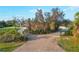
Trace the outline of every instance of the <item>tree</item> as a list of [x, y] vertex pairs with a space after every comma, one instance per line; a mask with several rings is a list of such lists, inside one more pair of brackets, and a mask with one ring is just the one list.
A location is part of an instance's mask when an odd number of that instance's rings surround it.
[[70, 27], [68, 26], [71, 25], [72, 21], [68, 19], [64, 19], [61, 23], [60, 25], [62, 25], [66, 27]]
[[60, 9], [58, 8], [53, 8], [52, 11], [52, 16], [51, 20], [59, 21], [63, 21], [64, 19], [64, 14], [65, 16], [64, 12], [60, 11]]
[[15, 17], [11, 20], [6, 21], [6, 27], [17, 26], [17, 24], [16, 17]]
[[45, 32], [49, 31], [49, 32], [53, 31], [58, 30], [59, 25], [60, 27], [62, 20], [63, 22], [64, 17], [64, 13], [62, 11], [61, 12], [59, 8], [54, 8], [53, 7], [52, 12], [47, 12], [43, 13], [42, 9], [37, 9], [36, 14], [35, 12], [35, 17], [32, 21], [29, 17], [28, 21], [29, 27], [28, 25], [29, 29], [29, 30], [36, 31], [41, 32], [39, 31]]
[[59, 9], [57, 8], [53, 8], [52, 11], [51, 21], [55, 21], [58, 20], [59, 13]]
[[79, 13], [78, 11], [75, 15], [75, 19], [73, 23], [73, 38], [74, 48], [78, 43], [79, 45]]
[[62, 11], [61, 12], [59, 8], [53, 8], [52, 10], [51, 23], [52, 24], [53, 23], [52, 27], [53, 25], [55, 28], [55, 30], [57, 30], [61, 23], [64, 19], [64, 13]]
[[46, 23], [50, 22], [50, 16], [51, 18], [50, 12], [45, 12], [44, 16], [45, 14], [45, 22], [48, 22]]
[[31, 20], [32, 19], [28, 18], [28, 28], [30, 32], [31, 30]]
[[79, 25], [79, 13], [78, 11], [75, 15], [74, 25], [75, 23], [75, 25]]
[[44, 18], [43, 14], [42, 9], [37, 9], [37, 12], [35, 14], [35, 20], [39, 22], [44, 22]]
[[4, 21], [0, 21], [0, 28], [6, 27], [6, 22]]

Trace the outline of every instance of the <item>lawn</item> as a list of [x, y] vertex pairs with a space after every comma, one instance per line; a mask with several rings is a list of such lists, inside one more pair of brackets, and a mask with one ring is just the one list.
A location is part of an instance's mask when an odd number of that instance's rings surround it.
[[5, 31], [16, 29], [17, 30], [21, 27], [3, 27], [5, 28], [0, 28], [0, 32], [3, 31], [4, 31], [7, 30]]
[[23, 42], [9, 42], [7, 43], [0, 43], [0, 52], [11, 52], [12, 51], [23, 44]]
[[0, 28], [0, 33], [1, 35], [5, 33], [10, 31], [15, 30], [15, 31], [19, 29], [18, 27], [3, 27], [5, 28]]

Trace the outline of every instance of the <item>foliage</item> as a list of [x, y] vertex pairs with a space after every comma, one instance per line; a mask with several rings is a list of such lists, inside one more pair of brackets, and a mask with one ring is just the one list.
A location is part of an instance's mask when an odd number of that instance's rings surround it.
[[[77, 51], [79, 52], [79, 12], [76, 13], [75, 15], [75, 20], [73, 21], [72, 25], [68, 34], [71, 33], [72, 34], [72, 37], [71, 38], [68, 38], [68, 36], [66, 38], [65, 37], [64, 38], [62, 38], [59, 40], [59, 45], [64, 48], [66, 51], [73, 51], [73, 52], [77, 52]], [[62, 37], [62, 36], [61, 37]], [[67, 38], [67, 39], [66, 39]]]
[[72, 36], [73, 34], [72, 35], [72, 30], [70, 28], [66, 33], [65, 31], [65, 36]]
[[[60, 22], [64, 19], [64, 15], [62, 11], [59, 10], [59, 8], [54, 8], [53, 7], [52, 12], [47, 12], [43, 13], [42, 9], [37, 9], [37, 12], [35, 14], [35, 19], [31, 20], [32, 19], [28, 19], [28, 22], [29, 26], [28, 27], [30, 32], [33, 33], [37, 33], [35, 32], [39, 33], [37, 34], [44, 33], [42, 34], [47, 33], [54, 31], [57, 31], [59, 26], [60, 26]], [[60, 19], [61, 19], [61, 20], [60, 21]]]
[[75, 15], [74, 25], [75, 23], [75, 25], [79, 25], [79, 13], [78, 11]]
[[14, 26], [18, 27], [22, 26], [24, 24], [25, 20], [24, 18], [19, 19], [18, 17], [13, 17], [13, 19], [5, 21], [0, 21], [0, 28], [7, 27], [16, 27]]
[[67, 19], [66, 19], [62, 21], [61, 25], [63, 26], [70, 27], [70, 26], [72, 23], [73, 22]]
[[0, 21], [0, 28], [6, 27], [6, 22], [4, 21]]
[[10, 42], [15, 41], [19, 41], [23, 40], [22, 35], [21, 37], [20, 33], [18, 33], [17, 29], [18, 31], [18, 27], [16, 28], [17, 27], [13, 27], [9, 28], [11, 27], [7, 27], [5, 28], [0, 28], [0, 42]]
[[0, 21], [0, 26], [1, 28], [6, 27], [14, 27], [12, 26], [17, 27], [27, 27], [29, 30], [29, 32], [34, 31], [35, 32], [39, 32], [40, 31], [42, 33], [46, 32], [47, 33], [51, 31], [57, 31], [59, 26], [61, 25], [61, 23], [64, 23], [65, 25], [68, 23], [64, 21], [64, 22], [63, 21], [64, 19], [64, 12], [63, 12], [58, 8], [52, 8], [51, 12], [43, 12], [43, 10], [41, 9], [37, 9], [36, 14], [35, 12], [35, 16], [32, 20], [31, 18], [26, 19], [22, 17], [22, 18], [15, 17], [14, 16], [12, 20], [4, 21]]

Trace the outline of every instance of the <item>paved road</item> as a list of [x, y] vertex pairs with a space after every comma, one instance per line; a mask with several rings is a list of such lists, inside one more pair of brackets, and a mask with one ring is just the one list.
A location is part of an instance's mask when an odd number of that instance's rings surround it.
[[50, 51], [55, 52], [64, 52], [64, 51], [57, 43], [57, 41], [59, 37], [59, 33], [52, 33], [54, 34], [50, 34], [40, 35], [30, 35], [29, 38], [30, 40], [26, 42], [21, 46], [14, 50], [14, 52], [52, 52]]

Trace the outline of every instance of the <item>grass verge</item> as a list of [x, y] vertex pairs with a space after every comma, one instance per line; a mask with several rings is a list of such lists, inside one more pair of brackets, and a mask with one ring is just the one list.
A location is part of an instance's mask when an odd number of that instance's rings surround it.
[[58, 43], [65, 51], [70, 52], [79, 52], [79, 44], [75, 45], [74, 44], [71, 38], [68, 39], [62, 38], [58, 41]]
[[23, 42], [10, 42], [8, 43], [0, 43], [0, 52], [11, 52], [12, 51], [23, 44]]

